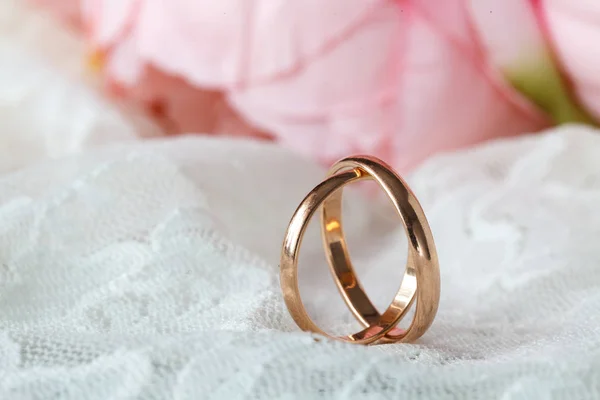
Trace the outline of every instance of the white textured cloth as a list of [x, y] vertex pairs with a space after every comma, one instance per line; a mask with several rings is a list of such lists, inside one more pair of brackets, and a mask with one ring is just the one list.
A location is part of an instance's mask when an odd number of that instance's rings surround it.
[[[493, 143], [462, 153], [434, 158], [407, 178], [429, 217], [438, 248], [442, 278], [441, 304], [434, 325], [417, 344], [362, 347], [327, 341], [314, 342], [310, 334], [299, 332], [286, 310], [279, 289], [277, 264], [283, 235], [291, 214], [306, 192], [322, 179], [324, 171], [310, 162], [271, 145], [194, 136], [144, 141], [134, 138], [141, 126], [114, 108], [49, 60], [66, 60], [66, 56], [46, 58], [19, 40], [41, 23], [14, 1], [0, 5], [3, 31], [0, 41], [0, 318], [0, 399], [365, 399], [431, 398], [436, 399], [591, 399], [600, 397], [600, 141], [600, 133], [587, 128], [566, 127], [537, 136]], [[385, 200], [349, 190], [346, 214], [351, 252], [369, 293], [380, 308], [390, 300], [401, 278], [405, 244], [398, 220]], [[306, 238], [300, 265], [301, 289], [309, 312], [324, 326], [341, 333], [358, 328], [341, 301], [328, 274], [316, 228]], [[46, 31], [45, 41], [62, 43]], [[107, 147], [95, 146], [103, 141], [114, 142]]]

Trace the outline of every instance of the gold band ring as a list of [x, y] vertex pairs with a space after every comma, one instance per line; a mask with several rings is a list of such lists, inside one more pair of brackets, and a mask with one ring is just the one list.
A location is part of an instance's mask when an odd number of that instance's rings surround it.
[[[349, 308], [365, 328], [357, 333], [335, 339], [361, 344], [370, 344], [390, 342], [410, 342], [422, 336], [432, 323], [438, 308], [440, 290], [439, 267], [433, 237], [421, 206], [406, 184], [388, 165], [374, 157], [358, 156], [343, 159], [333, 166], [327, 178], [313, 189], [303, 200], [292, 217], [286, 233], [281, 254], [280, 273], [282, 291], [286, 305], [292, 317], [301, 329], [333, 338], [318, 327], [308, 315], [302, 303], [298, 285], [298, 258], [301, 242], [309, 221], [318, 208], [322, 205], [322, 234], [328, 261], [339, 290]], [[353, 269], [346, 247], [341, 218], [341, 206], [342, 188], [346, 185], [364, 179], [374, 179], [384, 190], [400, 216], [408, 238], [409, 248], [406, 270], [399, 289], [387, 310], [382, 315], [377, 311], [364, 291]], [[407, 312], [415, 299], [416, 303], [415, 315], [409, 327], [404, 331], [394, 329]]]

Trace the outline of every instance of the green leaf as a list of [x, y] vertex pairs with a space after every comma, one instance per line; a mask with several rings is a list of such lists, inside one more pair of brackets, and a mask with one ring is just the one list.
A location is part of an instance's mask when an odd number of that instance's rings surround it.
[[568, 89], [559, 71], [553, 63], [550, 57], [546, 55], [538, 56], [526, 61], [521, 60], [518, 65], [504, 70], [504, 74], [513, 87], [519, 91], [552, 117], [556, 124], [571, 123], [582, 123], [594, 125], [599, 124], [574, 98]]

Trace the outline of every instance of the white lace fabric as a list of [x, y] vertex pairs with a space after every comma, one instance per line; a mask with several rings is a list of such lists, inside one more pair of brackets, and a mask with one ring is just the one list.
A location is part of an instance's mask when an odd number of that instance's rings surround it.
[[[372, 399], [421, 398], [444, 399], [592, 399], [600, 397], [600, 213], [600, 132], [588, 128], [568, 126], [534, 136], [490, 143], [464, 152], [435, 157], [406, 177], [425, 209], [435, 237], [440, 259], [442, 291], [438, 318], [419, 343], [364, 347], [323, 340], [299, 331], [285, 309], [278, 282], [278, 256], [287, 224], [300, 199], [323, 178], [323, 169], [274, 145], [193, 135], [149, 141], [135, 138], [140, 126], [77, 80], [19, 41], [37, 17], [15, 1], [0, 5], [1, 17], [23, 22], [5, 30], [0, 38], [0, 92], [0, 373], [0, 399]], [[378, 306], [385, 307], [399, 283], [404, 245], [400, 222], [384, 199], [350, 189], [345, 207], [351, 251], [367, 290]], [[300, 266], [301, 289], [308, 310], [319, 323], [338, 333], [358, 328], [341, 301], [328, 273], [315, 225], [304, 242]], [[49, 43], [65, 43], [49, 35], [44, 36]]]

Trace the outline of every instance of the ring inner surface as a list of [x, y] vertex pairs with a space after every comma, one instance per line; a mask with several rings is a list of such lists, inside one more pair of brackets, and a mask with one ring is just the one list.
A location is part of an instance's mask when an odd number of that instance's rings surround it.
[[[391, 324], [395, 325], [406, 315], [416, 296], [417, 286], [416, 269], [413, 262], [414, 257], [413, 250], [409, 245], [406, 269], [399, 288], [390, 304], [384, 313], [380, 314], [366, 293], [355, 271], [349, 254], [342, 223], [342, 202], [343, 190], [337, 190], [324, 201], [322, 207], [322, 234], [326, 256], [330, 269], [339, 291], [348, 307], [362, 325], [366, 327], [366, 331], [374, 331], [379, 327]], [[385, 337], [397, 339], [403, 337], [403, 330], [395, 329]], [[365, 179], [376, 179], [366, 171], [359, 169]], [[354, 340], [362, 338], [352, 334], [350, 338]]]

